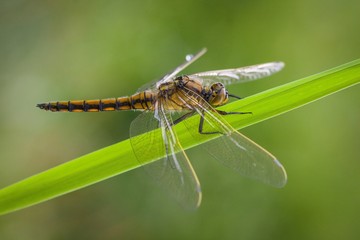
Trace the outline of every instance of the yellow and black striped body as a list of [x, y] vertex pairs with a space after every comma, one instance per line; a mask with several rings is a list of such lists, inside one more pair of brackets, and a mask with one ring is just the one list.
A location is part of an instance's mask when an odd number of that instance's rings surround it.
[[134, 110], [152, 110], [155, 97], [153, 92], [147, 91], [143, 91], [135, 94], [129, 97], [124, 97], [103, 99], [91, 100], [82, 100], [60, 101], [53, 101], [53, 102], [37, 104], [39, 108], [47, 111], [58, 112], [88, 112], [111, 111]]
[[154, 90], [149, 90], [136, 93], [133, 95], [128, 97], [110, 98], [106, 99], [90, 100], [55, 101], [47, 103], [43, 103], [36, 105], [41, 109], [54, 112], [88, 112], [111, 111], [136, 110], [148, 110], [153, 111], [160, 106], [162, 110], [172, 111], [193, 110], [198, 106], [202, 106], [206, 107], [209, 104], [214, 107], [220, 106], [227, 103], [228, 99], [228, 94], [222, 83], [215, 83], [210, 86], [204, 86], [200, 80], [196, 79], [192, 79], [187, 76], [180, 76], [171, 81], [165, 82], [161, 84]]

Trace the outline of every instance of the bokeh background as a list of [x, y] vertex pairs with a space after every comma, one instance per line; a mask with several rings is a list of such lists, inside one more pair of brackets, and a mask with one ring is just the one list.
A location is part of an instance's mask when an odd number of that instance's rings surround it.
[[[0, 188], [85, 154], [128, 138], [128, 128], [137, 113], [133, 112], [85, 114], [52, 114], [35, 109], [36, 103], [51, 100], [86, 99], [113, 97], [132, 94], [143, 84], [158, 78], [181, 62], [186, 54], [207, 47], [209, 51], [203, 58], [187, 69], [187, 73], [216, 69], [236, 67], [277, 60], [285, 61], [287, 67], [280, 73], [270, 78], [230, 87], [231, 91], [243, 97], [349, 62], [360, 57], [360, 2], [356, 0], [314, 0], [196, 1], [139, 0], [129, 1], [32, 1], [15, 0], [0, 2], [0, 96], [1, 103], [0, 124]], [[301, 108], [242, 130], [242, 132], [276, 155], [287, 169], [289, 180], [285, 188], [275, 189], [242, 177], [214, 161], [199, 148], [188, 151], [202, 184], [204, 200], [201, 207], [195, 212], [184, 211], [154, 184], [142, 169], [137, 169], [53, 200], [4, 216], [0, 216], [0, 239], [268, 239], [360, 239], [360, 103], [359, 86], [355, 86]]]

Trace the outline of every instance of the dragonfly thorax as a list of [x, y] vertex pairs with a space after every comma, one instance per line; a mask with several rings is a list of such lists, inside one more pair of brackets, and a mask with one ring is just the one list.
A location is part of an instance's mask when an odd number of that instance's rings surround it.
[[159, 96], [164, 97], [170, 96], [174, 94], [176, 91], [176, 83], [174, 81], [170, 81], [168, 82], [162, 83], [158, 88], [159, 92]]

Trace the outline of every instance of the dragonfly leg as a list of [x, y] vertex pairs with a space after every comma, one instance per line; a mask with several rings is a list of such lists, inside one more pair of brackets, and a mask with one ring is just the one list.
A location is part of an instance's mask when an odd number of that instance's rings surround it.
[[[215, 110], [220, 114], [223, 115], [238, 114], [252, 114], [252, 112], [227, 112], [219, 110]], [[232, 94], [228, 93], [228, 96], [231, 97], [238, 99], [244, 99], [240, 97]]]
[[195, 112], [196, 111], [193, 111], [189, 112], [183, 115], [174, 121], [173, 122], [171, 125], [172, 125], [172, 126], [177, 124], [186, 119], [189, 117], [191, 117]]
[[204, 112], [202, 112], [200, 119], [198, 131], [201, 134], [224, 134], [218, 131], [207, 132], [203, 132], [204, 118]]
[[231, 97], [238, 99], [243, 99], [241, 97], [228, 93], [228, 96]]
[[229, 112], [218, 110], [215, 111], [221, 115], [225, 115], [238, 114], [252, 114], [252, 112]]
[[[204, 117], [204, 111], [201, 115], [200, 119], [199, 126], [198, 130], [200, 134], [225, 134], [223, 133], [218, 131], [204, 132], [203, 133]], [[218, 110], [214, 110], [221, 115], [225, 115], [238, 114], [252, 114], [252, 112], [229, 112]]]

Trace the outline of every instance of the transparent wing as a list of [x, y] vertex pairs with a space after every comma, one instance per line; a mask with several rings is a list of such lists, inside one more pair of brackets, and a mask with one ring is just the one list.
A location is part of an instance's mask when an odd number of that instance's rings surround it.
[[203, 138], [209, 135], [200, 134], [198, 130], [201, 117], [204, 118], [203, 133], [212, 133], [221, 136], [204, 144], [205, 148], [210, 154], [224, 165], [237, 171], [241, 174], [250, 178], [256, 179], [276, 187], [281, 187], [285, 185], [287, 180], [287, 176], [285, 170], [279, 161], [270, 153], [260, 146], [231, 127], [230, 124], [205, 101], [200, 104], [199, 101], [194, 100], [194, 93], [189, 90], [183, 90], [179, 96], [181, 98], [192, 99], [193, 110], [200, 114], [197, 117], [199, 121], [183, 121], [194, 138]]
[[198, 59], [203, 55], [206, 53], [207, 49], [205, 48], [204, 48], [203, 49], [194, 55], [190, 54], [185, 57], [185, 62], [180, 65], [172, 71], [163, 77], [158, 83], [159, 84], [161, 84], [168, 81], [168, 80], [172, 80], [176, 75], [187, 67]]
[[207, 50], [208, 49], [204, 48], [197, 53], [193, 55], [191, 54], [186, 55], [185, 60], [185, 62], [184, 62], [173, 70], [164, 76], [159, 80], [148, 83], [140, 87], [137, 91], [138, 92], [140, 92], [149, 89], [155, 89], [161, 84], [170, 80], [174, 80], [173, 79], [176, 75], [187, 67], [201, 57], [201, 56], [205, 54]]
[[193, 78], [202, 79], [204, 83], [221, 82], [227, 85], [237, 83], [250, 81], [269, 76], [281, 70], [284, 66], [284, 62], [272, 62], [256, 65], [250, 66], [233, 69], [217, 70], [205, 72], [197, 73], [188, 76]]
[[[132, 147], [138, 160], [143, 166], [146, 171], [185, 208], [194, 209], [200, 205], [201, 201], [201, 190], [199, 181], [193, 168], [186, 154], [180, 144], [175, 133], [171, 127], [172, 120], [170, 115], [163, 110], [161, 104], [158, 105], [159, 109], [155, 112], [156, 116], [154, 118], [154, 112], [145, 112], [138, 116], [132, 123], [130, 129]], [[153, 156], [163, 156], [160, 160], [149, 163]]]

